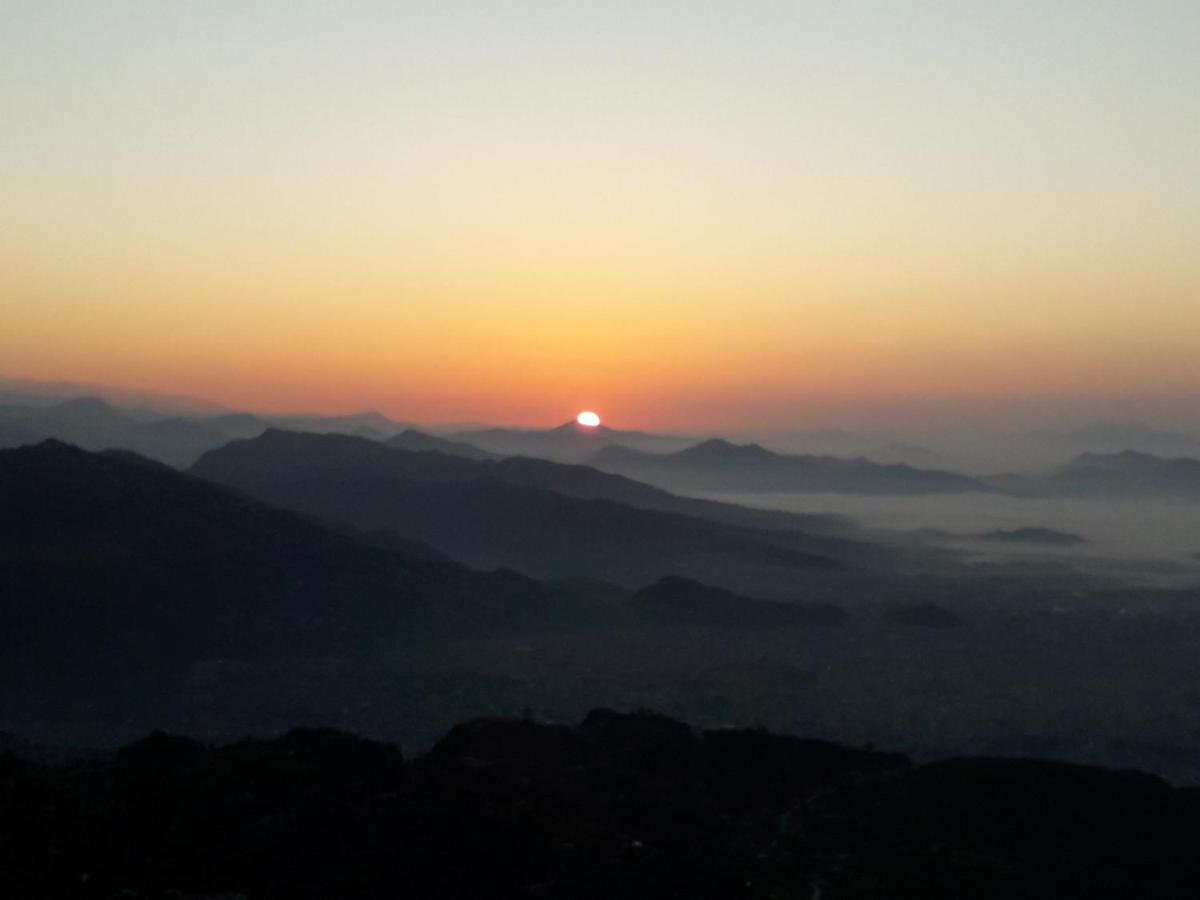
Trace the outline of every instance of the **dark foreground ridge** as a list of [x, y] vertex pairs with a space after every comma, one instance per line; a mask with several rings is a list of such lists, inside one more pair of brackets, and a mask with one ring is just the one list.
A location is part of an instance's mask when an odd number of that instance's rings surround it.
[[281, 738], [214, 748], [159, 732], [100, 761], [47, 765], [0, 753], [0, 886], [11, 897], [232, 898], [720, 897], [933, 898], [1196, 897], [1200, 872], [1193, 846], [1200, 831], [1200, 794], [1143, 774], [1028, 760], [960, 759], [915, 767], [903, 756], [748, 730], [697, 730], [663, 716], [595, 711], [574, 729], [524, 720], [477, 720], [458, 726], [426, 755], [407, 761], [396, 747], [324, 729], [298, 729]]

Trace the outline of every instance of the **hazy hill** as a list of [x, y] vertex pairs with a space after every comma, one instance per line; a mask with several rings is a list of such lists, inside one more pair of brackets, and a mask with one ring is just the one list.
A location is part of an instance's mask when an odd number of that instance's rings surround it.
[[[733, 524], [783, 531], [841, 535], [854, 532], [854, 526], [847, 520], [827, 514], [806, 514], [754, 508], [681, 496], [618, 474], [605, 472], [586, 465], [567, 464], [525, 457], [510, 457], [498, 461], [478, 472], [509, 483], [544, 488], [576, 498], [611, 500], [644, 509], [685, 514]], [[868, 548], [861, 544], [853, 548], [859, 553]]]
[[1115, 423], [1111, 422], [1099, 422], [1066, 432], [1036, 432], [1034, 437], [1057, 445], [1065, 453], [1091, 453], [1110, 454], [1131, 450], [1163, 456], [1189, 455], [1194, 456], [1200, 455], [1200, 436], [1155, 428], [1140, 422]]
[[979, 535], [980, 539], [994, 542], [1040, 546], [1055, 547], [1076, 546], [1086, 543], [1085, 538], [1072, 533], [1040, 527], [1024, 527], [1010, 530], [995, 530]]
[[0, 423], [38, 440], [50, 437], [80, 445], [90, 449], [104, 449], [114, 446], [140, 424], [139, 420], [97, 397], [79, 397], [42, 406], [11, 405], [0, 407]]
[[[636, 587], [666, 574], [683, 574], [719, 583], [751, 586], [765, 579], [777, 585], [809, 573], [834, 571], [840, 566], [821, 550], [870, 551], [870, 546], [779, 530], [745, 527], [686, 514], [649, 509], [614, 500], [610, 476], [531, 460], [482, 462], [436, 453], [414, 453], [344, 436], [300, 434], [272, 430], [255, 439], [235, 442], [206, 454], [191, 470], [196, 475], [238, 488], [271, 503], [363, 528], [383, 528], [435, 546], [456, 558], [480, 567], [511, 566], [539, 576], [588, 575]], [[618, 490], [649, 495], [654, 489], [620, 481]], [[583, 499], [588, 484], [597, 496]], [[553, 491], [532, 483], [556, 486]]]
[[265, 659], [355, 654], [414, 628], [484, 630], [549, 620], [555, 608], [549, 590], [517, 575], [475, 573], [426, 547], [389, 536], [368, 537], [337, 530], [124, 452], [92, 453], [50, 441], [0, 453], [0, 684], [8, 700], [105, 695], [125, 709], [169, 695], [191, 663], [204, 659]]
[[385, 440], [405, 427], [380, 414], [372, 412], [343, 416], [262, 416], [246, 413], [199, 414], [195, 415], [164, 414], [148, 407], [130, 408], [119, 407], [99, 397], [87, 396], [37, 404], [0, 406], [0, 447], [15, 446], [47, 439], [56, 439], [90, 450], [126, 449], [179, 468], [189, 466], [206, 451], [237, 439], [255, 436], [272, 426], [322, 433], [361, 433]]
[[822, 492], [864, 494], [929, 494], [995, 490], [979, 480], [950, 472], [914, 468], [906, 465], [883, 465], [861, 458], [851, 459], [823, 456], [777, 454], [757, 444], [734, 444], [721, 439], [712, 439], [677, 452], [662, 454], [645, 453], [626, 447], [610, 446], [600, 449], [590, 460], [591, 465], [675, 489], [721, 492]]
[[498, 455], [464, 442], [442, 438], [411, 428], [399, 433], [387, 441], [389, 446], [404, 450], [420, 452], [425, 451], [435, 452], [477, 460], [498, 459]]
[[618, 430], [602, 425], [589, 428], [572, 421], [550, 429], [524, 429], [492, 428], [461, 432], [453, 436], [455, 440], [464, 442], [502, 456], [526, 456], [564, 462], [583, 462], [603, 447], [614, 443], [651, 452], [659, 452], [678, 449], [687, 445], [686, 439], [651, 434], [643, 432]]
[[122, 409], [152, 411], [159, 416], [215, 416], [225, 411], [220, 404], [195, 397], [167, 393], [142, 391], [101, 384], [64, 381], [46, 381], [34, 379], [7, 377], [0, 374], [0, 404], [25, 407], [51, 406], [73, 398], [96, 397]]
[[1048, 475], [1032, 476], [1000, 476], [990, 480], [1011, 492], [1037, 496], [1058, 496], [1103, 499], [1152, 498], [1200, 501], [1200, 459], [1186, 457], [1168, 458], [1127, 450], [1116, 454], [1083, 453]]
[[274, 427], [296, 431], [320, 433], [355, 434], [365, 432], [385, 438], [391, 437], [408, 427], [407, 423], [397, 422], [379, 412], [369, 411], [345, 415], [284, 415], [262, 416]]
[[[143, 411], [136, 413], [118, 408], [97, 397], [82, 397], [43, 406], [0, 406], [0, 440], [11, 446], [44, 439], [56, 439], [91, 450], [128, 449], [172, 465], [181, 466], [189, 464], [206, 450], [234, 439], [259, 433], [267, 427], [265, 422], [252, 416], [235, 414], [190, 417], [178, 416], [159, 416]], [[4, 441], [5, 428], [17, 432]]]
[[[847, 544], [843, 539], [857, 529], [845, 518], [824, 514], [806, 514], [754, 508], [681, 496], [621, 475], [578, 464], [562, 463], [531, 457], [499, 457], [463, 444], [408, 430], [387, 443], [393, 448], [426, 454], [389, 458], [394, 471], [403, 469], [404, 477], [416, 480], [434, 481], [487, 479], [522, 486], [547, 490], [577, 499], [609, 500], [643, 509], [684, 514], [737, 525], [805, 535], [807, 540], [815, 540], [815, 535], [835, 535], [838, 541], [821, 543], [822, 552], [850, 552], [860, 557], [880, 549], [863, 543]], [[473, 459], [474, 463], [448, 461], [445, 456]]]

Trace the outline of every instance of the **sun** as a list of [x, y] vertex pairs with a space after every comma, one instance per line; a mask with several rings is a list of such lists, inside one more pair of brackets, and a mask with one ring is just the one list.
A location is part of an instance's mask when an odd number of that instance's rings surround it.
[[589, 428], [594, 428], [599, 426], [601, 421], [599, 415], [591, 411], [584, 411], [579, 413], [576, 420], [579, 425]]

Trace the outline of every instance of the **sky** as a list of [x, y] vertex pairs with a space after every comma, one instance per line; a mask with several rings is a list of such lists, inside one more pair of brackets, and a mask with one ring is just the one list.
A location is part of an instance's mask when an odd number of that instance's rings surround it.
[[1198, 2], [901, 2], [622, 2], [405, 2], [0, 0], [0, 375], [99, 382], [203, 396], [239, 408], [336, 412], [373, 408], [405, 420], [554, 424], [590, 407], [618, 426], [661, 429], [957, 422], [992, 417], [1124, 414], [1159, 406], [1200, 416], [1200, 10]]

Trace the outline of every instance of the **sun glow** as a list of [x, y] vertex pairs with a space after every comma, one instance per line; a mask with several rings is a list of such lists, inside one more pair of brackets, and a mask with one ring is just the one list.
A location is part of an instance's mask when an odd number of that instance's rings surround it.
[[584, 411], [579, 413], [576, 420], [579, 425], [590, 428], [598, 427], [600, 424], [600, 417], [594, 412], [588, 411]]

